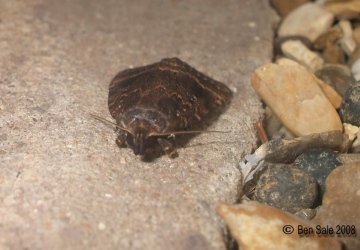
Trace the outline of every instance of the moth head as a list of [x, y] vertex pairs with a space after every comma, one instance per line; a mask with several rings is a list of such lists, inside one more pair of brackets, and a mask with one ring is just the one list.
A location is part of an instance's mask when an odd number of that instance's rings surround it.
[[145, 120], [136, 120], [129, 129], [124, 130], [122, 127], [117, 126], [118, 129], [127, 132], [126, 139], [127, 143], [133, 150], [135, 155], [144, 155], [147, 147], [151, 146], [154, 142], [153, 138], [149, 138], [151, 127], [149, 123]]
[[[132, 124], [129, 128], [122, 127], [95, 114], [90, 114], [95, 118], [99, 120], [112, 125], [116, 127], [119, 130], [123, 132], [118, 136], [118, 141], [121, 140], [120, 144], [126, 141], [126, 142], [133, 150], [135, 155], [145, 155], [147, 148], [152, 146], [158, 143], [158, 138], [167, 138], [171, 137], [173, 138], [177, 135], [189, 134], [204, 133], [229, 133], [230, 131], [201, 130], [175, 131], [162, 133], [152, 132], [155, 130], [151, 126], [148, 121], [142, 119], [136, 120], [136, 122]], [[161, 145], [162, 147], [165, 145]]]

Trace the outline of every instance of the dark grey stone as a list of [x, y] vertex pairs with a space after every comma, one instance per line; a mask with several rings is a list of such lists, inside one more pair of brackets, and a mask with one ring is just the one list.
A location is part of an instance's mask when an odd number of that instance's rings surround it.
[[339, 112], [341, 118], [344, 123], [349, 123], [355, 126], [360, 126], [360, 82], [355, 83], [357, 84], [351, 86], [346, 93], [343, 99]]
[[294, 166], [298, 167], [298, 168], [302, 169], [312, 175], [316, 180], [319, 186], [319, 193], [321, 198], [325, 190], [325, 182], [327, 177], [333, 169], [342, 164], [338, 159], [336, 154], [332, 150], [319, 148], [320, 149], [311, 149], [307, 151], [295, 159]]
[[317, 77], [335, 89], [339, 95], [344, 96], [346, 92], [350, 87], [352, 85], [356, 82], [353, 76], [352, 75], [350, 70], [345, 70], [347, 69], [343, 66], [330, 65], [332, 66], [327, 66], [319, 70], [315, 73], [316, 77]]
[[287, 164], [269, 164], [264, 170], [259, 173], [259, 175], [254, 195], [254, 199], [288, 212], [294, 213], [302, 209], [311, 207], [315, 201], [317, 196], [317, 185], [314, 177], [300, 169]]

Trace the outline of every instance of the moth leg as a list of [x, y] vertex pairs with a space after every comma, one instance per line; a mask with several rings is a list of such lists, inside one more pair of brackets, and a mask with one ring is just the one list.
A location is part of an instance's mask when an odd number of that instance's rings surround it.
[[126, 145], [125, 146], [126, 136], [127, 136], [126, 132], [119, 130], [118, 132], [118, 136], [115, 141], [117, 145], [121, 148], [121, 147], [125, 147]]
[[176, 150], [174, 146], [169, 140], [161, 138], [158, 138], [158, 142], [164, 151], [170, 158], [174, 158], [177, 154]]

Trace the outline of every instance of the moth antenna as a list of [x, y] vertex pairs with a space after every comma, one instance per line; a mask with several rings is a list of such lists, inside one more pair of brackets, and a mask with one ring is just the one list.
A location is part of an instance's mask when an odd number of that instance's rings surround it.
[[90, 113], [90, 115], [94, 117], [94, 118], [103, 122], [114, 126], [120, 129], [133, 135], [133, 132], [125, 128], [120, 126], [113, 122], [107, 120], [93, 113]]
[[208, 130], [194, 130], [190, 131], [177, 131], [173, 132], [159, 133], [152, 133], [148, 135], [151, 136], [163, 136], [170, 135], [183, 134], [187, 134], [204, 133], [229, 133], [232, 131], [224, 131]]

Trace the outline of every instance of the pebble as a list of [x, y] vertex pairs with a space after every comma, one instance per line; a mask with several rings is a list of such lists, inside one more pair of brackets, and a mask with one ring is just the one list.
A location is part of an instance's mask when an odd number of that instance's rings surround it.
[[344, 97], [339, 111], [341, 118], [344, 123], [348, 123], [358, 127], [360, 126], [360, 82], [355, 83], [357, 84], [352, 85], [346, 93]]
[[315, 76], [323, 81], [328, 84], [335, 89], [336, 92], [342, 97], [344, 96], [346, 92], [350, 87], [351, 85], [355, 83], [355, 80], [352, 75], [350, 69], [349, 70], [346, 66], [340, 65], [330, 65], [318, 70], [315, 74]]
[[346, 61], [345, 54], [338, 44], [331, 44], [325, 48], [322, 53], [322, 56], [325, 62], [329, 63], [338, 64], [345, 64]]
[[297, 62], [307, 68], [309, 71], [314, 72], [322, 68], [324, 63], [323, 59], [316, 53], [308, 49], [301, 41], [297, 40], [290, 40], [285, 42], [281, 45], [281, 47], [282, 51], [286, 57], [287, 57]]
[[359, 127], [351, 125], [352, 124], [344, 123], [343, 125], [344, 129], [344, 133], [348, 135], [349, 136], [349, 140], [352, 141], [357, 137], [359, 131]]
[[[330, 237], [318, 237], [314, 234], [309, 237], [301, 237], [298, 233], [299, 227], [304, 228], [311, 228], [315, 231], [315, 225], [292, 215], [267, 205], [252, 201], [245, 204], [233, 205], [224, 202], [218, 203], [217, 212], [224, 220], [230, 230], [231, 234], [239, 244], [239, 249], [245, 250], [256, 249], [266, 249], [271, 250], [286, 249], [290, 250], [301, 249], [308, 249], [321, 250], [326, 249], [337, 250], [341, 250], [341, 245], [338, 239]], [[290, 233], [293, 228], [294, 233]]]
[[336, 109], [340, 108], [342, 100], [342, 97], [329, 85], [325, 83], [321, 80], [315, 77], [316, 80], [318, 84], [324, 93], [335, 109]]
[[270, 2], [275, 9], [279, 14], [282, 17], [284, 17], [299, 6], [310, 1], [311, 0], [270, 0]]
[[251, 83], [257, 93], [265, 102], [288, 129], [296, 136], [300, 136], [315, 133], [319, 133], [334, 130], [342, 130], [342, 123], [336, 111], [319, 86], [316, 77], [312, 74], [306, 71], [303, 66], [291, 65], [279, 65], [270, 63], [256, 69], [251, 78]]
[[316, 215], [317, 210], [315, 209], [305, 208], [307, 209], [302, 209], [298, 211], [295, 213], [293, 214], [303, 219], [310, 220]]
[[336, 130], [334, 131], [329, 131], [321, 133], [317, 133], [295, 138], [290, 140], [278, 139], [274, 139], [260, 146], [254, 153], [254, 157], [272, 163], [292, 163], [298, 156], [302, 154], [309, 149], [318, 148], [326, 148], [335, 150], [340, 151], [343, 146], [343, 136], [342, 131]]
[[325, 7], [326, 9], [334, 14], [338, 20], [359, 19], [360, 15], [360, 2], [354, 1], [347, 1], [349, 2], [341, 1], [343, 2], [333, 3], [327, 4]]
[[349, 56], [351, 56], [357, 45], [353, 37], [353, 33], [351, 23], [347, 20], [341, 20], [338, 24], [342, 31], [343, 35], [343, 36], [340, 40], [340, 45], [345, 53]]
[[319, 36], [325, 32], [330, 28], [334, 21], [334, 15], [329, 11], [324, 8], [313, 3], [305, 3], [288, 14], [283, 20], [279, 28], [278, 32], [278, 36], [280, 37], [292, 35], [300, 35], [309, 38], [312, 42], [316, 40]]
[[353, 75], [356, 81], [360, 81], [360, 58], [358, 59], [352, 64], [351, 69]]
[[288, 212], [294, 213], [302, 209], [309, 208], [314, 204], [318, 194], [316, 181], [313, 176], [300, 169], [287, 164], [268, 164], [259, 174], [253, 199], [258, 201], [275, 207]]
[[336, 231], [338, 226], [345, 226], [349, 225], [351, 231], [351, 226], [354, 225], [357, 231], [357, 235], [354, 235], [350, 230], [348, 234], [345, 232], [344, 234], [336, 235], [345, 245], [345, 249], [354, 250], [360, 249], [360, 239], [359, 235], [360, 231], [360, 181], [360, 161], [346, 164], [340, 166], [331, 172], [326, 181], [326, 190], [324, 196], [322, 205], [319, 209], [313, 221], [316, 224], [332, 227]]
[[302, 154], [303, 155], [298, 156], [294, 162], [294, 166], [299, 168], [305, 171], [313, 176], [316, 180], [319, 186], [320, 199], [323, 195], [325, 190], [325, 181], [329, 174], [333, 170], [337, 167], [342, 164], [337, 158], [337, 156], [332, 150], [328, 149], [319, 148], [317, 149], [311, 149]]
[[344, 135], [345, 133], [348, 137], [348, 141], [346, 149], [344, 152], [352, 152], [352, 147], [354, 143], [356, 143], [355, 139], [358, 135], [359, 129], [359, 127], [355, 126], [352, 125], [347, 123], [343, 123], [344, 131]]
[[343, 37], [343, 32], [340, 26], [336, 25], [328, 30], [328, 31], [322, 34], [315, 40], [314, 44], [314, 48], [317, 49], [322, 50], [326, 48], [328, 46], [334, 44], [336, 44], [339, 39]]
[[279, 138], [282, 139], [293, 139], [294, 137], [291, 133], [291, 132], [286, 129], [282, 124], [281, 122], [271, 110], [269, 107], [265, 107], [265, 117], [264, 122], [266, 134], [267, 134], [270, 140]]
[[279, 37], [274, 39], [274, 54], [275, 58], [277, 55], [283, 55], [281, 48], [282, 44], [287, 41], [292, 40], [298, 40], [304, 44], [308, 49], [312, 49], [312, 43], [307, 37], [301, 36], [287, 36], [283, 37]]
[[[360, 154], [338, 154], [337, 157], [342, 163], [343, 164], [353, 163], [356, 162], [360, 162]], [[358, 135], [360, 135], [359, 133]]]
[[343, 33], [339, 25], [336, 25], [323, 34], [318, 37], [314, 43], [314, 48], [320, 50], [322, 50], [322, 55], [326, 63], [338, 63], [342, 64], [345, 63], [345, 55], [341, 48], [340, 48], [338, 44], [338, 40], [343, 37]]
[[[357, 134], [357, 137], [355, 139], [352, 144], [352, 146], [350, 150], [351, 153], [356, 154], [360, 156], [360, 128]], [[360, 160], [360, 159], [358, 160], [359, 162]]]
[[357, 27], [353, 29], [353, 35], [354, 39], [357, 44], [360, 44], [360, 26], [358, 27]]
[[351, 55], [349, 59], [348, 64], [351, 68], [352, 67], [356, 60], [357, 61], [360, 57], [360, 46], [357, 46]]
[[[314, 79], [328, 99], [332, 104], [335, 109], [337, 109], [339, 108], [341, 104], [342, 98], [332, 87], [326, 84], [321, 80], [315, 77], [314, 78]], [[276, 63], [279, 65], [284, 66], [284, 65], [293, 66], [300, 66], [298, 63], [290, 59], [286, 58], [279, 58]], [[287, 137], [290, 138], [292, 137]]]

